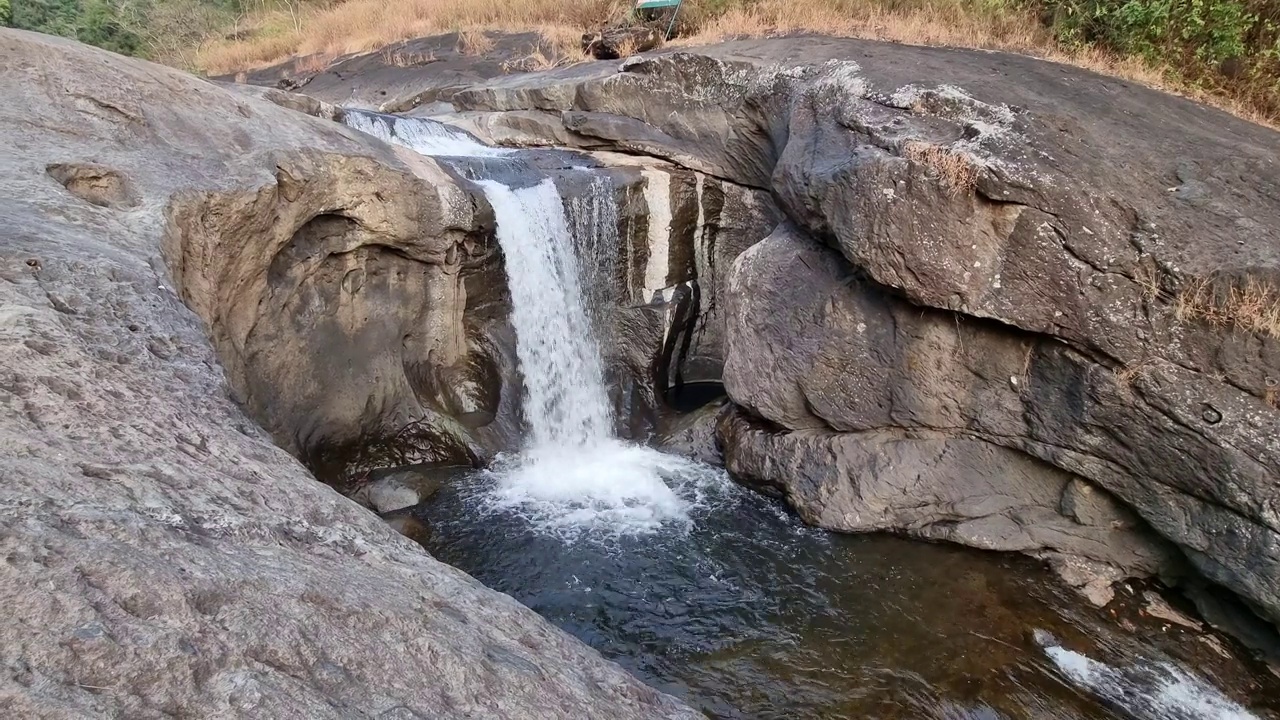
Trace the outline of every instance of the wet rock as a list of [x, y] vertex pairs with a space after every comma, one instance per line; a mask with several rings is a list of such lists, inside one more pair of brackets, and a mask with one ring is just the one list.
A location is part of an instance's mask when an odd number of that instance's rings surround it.
[[1142, 596], [1145, 604], [1144, 609], [1145, 613], [1157, 619], [1194, 630], [1203, 630], [1203, 625], [1199, 622], [1178, 611], [1171, 606], [1161, 597], [1153, 591], [1144, 591]]
[[709, 404], [699, 409], [677, 417], [671, 420], [654, 441], [654, 446], [666, 452], [691, 458], [713, 466], [723, 466], [724, 460], [717, 435], [717, 427], [722, 416], [729, 411], [728, 402], [721, 401]]
[[381, 517], [392, 529], [422, 546], [426, 547], [432, 537], [432, 531], [429, 524], [423, 519], [406, 508], [399, 508], [393, 511], [384, 512]]
[[[651, 689], [515, 602], [434, 559], [372, 514], [317, 481], [252, 423], [245, 410], [265, 419], [283, 444], [297, 448], [353, 420], [398, 412], [414, 417], [428, 350], [456, 352], [457, 335], [391, 335], [401, 322], [432, 321], [407, 333], [458, 328], [434, 313], [448, 309], [448, 251], [472, 229], [473, 204], [432, 167], [342, 128], [150, 63], [124, 58], [58, 38], [0, 28], [0, 122], [5, 138], [0, 154], [0, 451], [0, 666], [0, 693], [8, 717], [146, 717], [164, 715], [338, 718], [357, 708], [403, 717], [545, 717], [694, 718], [698, 714]], [[101, 166], [124, 177], [139, 203], [127, 210], [78, 198], [46, 170], [53, 163]], [[366, 378], [357, 399], [340, 364], [371, 358], [384, 380]], [[277, 389], [291, 383], [318, 403], [307, 410], [256, 381], [275, 368]], [[416, 300], [404, 312], [338, 296], [378, 292], [388, 301]], [[289, 370], [284, 358], [289, 349], [318, 355]], [[439, 289], [430, 299], [400, 294], [405, 286]], [[288, 316], [286, 308], [337, 313], [331, 318]], [[365, 282], [345, 284], [340, 281], [351, 270], [363, 270]], [[333, 335], [309, 334], [327, 322]]]
[[453, 477], [472, 470], [470, 466], [445, 466], [420, 465], [374, 471], [370, 476], [369, 482], [353, 495], [353, 499], [383, 514], [410, 507], [428, 501]]

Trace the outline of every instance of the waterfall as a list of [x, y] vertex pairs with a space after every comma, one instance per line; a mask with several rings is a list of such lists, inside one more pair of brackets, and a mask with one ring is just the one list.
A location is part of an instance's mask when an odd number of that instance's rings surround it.
[[[512, 319], [524, 392], [523, 415], [529, 434], [519, 454], [498, 457], [482, 474], [493, 481], [480, 500], [489, 511], [520, 514], [539, 528], [567, 537], [588, 529], [611, 535], [653, 531], [673, 523], [689, 527], [689, 509], [699, 504], [708, 486], [724, 484], [723, 474], [706, 466], [613, 437], [613, 420], [595, 332], [608, 330], [607, 318], [598, 311], [617, 301], [618, 215], [612, 182], [605, 176], [593, 176], [588, 195], [571, 201], [573, 234], [563, 198], [551, 178], [518, 189], [493, 179], [475, 180], [493, 208], [512, 299]], [[527, 171], [517, 151], [488, 147], [469, 134], [435, 121], [348, 110], [342, 119], [348, 126], [425, 155], [450, 158], [502, 158], [517, 175]], [[588, 259], [580, 268], [578, 256]]]
[[485, 145], [469, 133], [433, 120], [422, 118], [409, 118], [358, 110], [348, 109], [343, 112], [342, 121], [348, 126], [389, 143], [406, 147], [423, 155], [453, 157], [500, 157], [512, 155], [513, 151]]
[[567, 208], [570, 218], [575, 246], [580, 263], [581, 286], [588, 313], [597, 334], [607, 331], [609, 319], [608, 310], [617, 304], [624, 290], [619, 283], [621, 240], [619, 236], [619, 210], [614, 194], [614, 186], [608, 177], [593, 173], [589, 192], [577, 194], [567, 200]]
[[[689, 504], [666, 481], [691, 485], [707, 480], [707, 472], [688, 461], [614, 438], [601, 360], [584, 299], [584, 285], [562, 199], [551, 179], [517, 190], [493, 180], [478, 181], [494, 210], [512, 298], [512, 322], [517, 336], [517, 356], [524, 379], [524, 416], [530, 432], [526, 444], [519, 456], [500, 459], [489, 472], [498, 482], [490, 501], [497, 510], [518, 512], [540, 526], [565, 535], [591, 528], [616, 533], [651, 531], [670, 521], [687, 522]], [[613, 186], [607, 182], [591, 184], [591, 192], [602, 194], [591, 202], [607, 216]], [[596, 228], [595, 240], [617, 242], [615, 229]]]
[[529, 428], [532, 448], [578, 448], [598, 445], [611, 436], [612, 422], [600, 359], [583, 301], [582, 285], [573, 243], [559, 193], [550, 178], [534, 186], [515, 190], [490, 179], [479, 182], [494, 210], [499, 242], [504, 251], [512, 300], [512, 322], [517, 334], [517, 355], [524, 378], [524, 415]]

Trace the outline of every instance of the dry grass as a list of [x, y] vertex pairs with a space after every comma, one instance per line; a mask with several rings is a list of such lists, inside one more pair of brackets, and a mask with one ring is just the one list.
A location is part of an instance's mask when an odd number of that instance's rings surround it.
[[[263, 12], [256, 31], [241, 39], [218, 39], [205, 45], [198, 54], [197, 63], [206, 73], [215, 74], [274, 64], [300, 54], [327, 53], [337, 55], [371, 51], [408, 39], [454, 32], [472, 36], [485, 31], [545, 31], [573, 36], [578, 43], [583, 32], [622, 16], [629, 5], [621, 0], [349, 0], [306, 6], [297, 22], [281, 10]], [[468, 46], [482, 48], [482, 40]]]
[[486, 54], [493, 49], [495, 42], [483, 31], [471, 29], [459, 33], [457, 48], [458, 52], [464, 55], [477, 56]]
[[559, 27], [544, 27], [539, 30], [539, 43], [530, 48], [529, 53], [523, 57], [504, 62], [503, 66], [505, 71], [541, 71], [573, 65], [591, 59], [582, 49], [582, 34], [569, 28]]
[[959, 195], [971, 192], [976, 184], [978, 172], [971, 158], [946, 147], [922, 141], [908, 141], [903, 148], [904, 157], [927, 168], [930, 173], [938, 177], [942, 184], [953, 194]]
[[628, 37], [617, 45], [617, 51], [620, 58], [628, 58], [637, 54], [639, 46], [633, 38]]
[[1200, 321], [1218, 327], [1236, 329], [1280, 339], [1280, 290], [1255, 278], [1246, 278], [1242, 280], [1226, 280], [1215, 278], [1199, 278], [1187, 284], [1177, 296], [1175, 311], [1177, 319], [1182, 322]]
[[1220, 94], [1214, 94], [1186, 83], [1171, 80], [1165, 72], [1136, 58], [1126, 58], [1092, 48], [1072, 49], [1061, 47], [1034, 15], [1008, 10], [981, 12], [954, 0], [880, 3], [863, 0], [824, 0], [799, 3], [786, 0], [758, 0], [748, 5], [736, 5], [723, 14], [712, 16], [702, 9], [703, 16], [691, 19], [699, 31], [676, 41], [680, 45], [701, 45], [737, 38], [755, 38], [809, 32], [838, 37], [873, 39], [916, 45], [967, 47], [1016, 52], [1125, 79], [1212, 105], [1251, 121], [1274, 126], [1277, 122], [1248, 104]]
[[[969, 47], [1012, 51], [1085, 68], [1179, 94], [1214, 105], [1246, 119], [1274, 125], [1277, 121], [1246, 100], [1170, 79], [1174, 74], [1132, 58], [1123, 58], [1093, 49], [1069, 49], [1059, 45], [1035, 16], [1011, 8], [1011, 4], [950, 0], [726, 0], [713, 3], [693, 0], [681, 12], [679, 45], [701, 45], [732, 38], [772, 36], [808, 32], [833, 36], [876, 39], [909, 44]], [[632, 3], [627, 0], [344, 0], [295, 6], [293, 14], [281, 9], [261, 11], [251, 19], [252, 30], [206, 43], [197, 54], [196, 64], [207, 73], [219, 74], [279, 63], [293, 56], [323, 54], [334, 56], [371, 51], [408, 39], [451, 32], [469, 36], [468, 52], [478, 53], [485, 43], [476, 37], [482, 31], [537, 31], [573, 39], [575, 53], [581, 34], [624, 17]], [[559, 66], [573, 57], [572, 52], [540, 47], [542, 57], [530, 56], [528, 66]]]
[[1152, 361], [1148, 357], [1119, 368], [1114, 371], [1115, 378], [1119, 387], [1125, 390], [1130, 390], [1138, 379], [1144, 377], [1151, 369], [1153, 365]]
[[414, 52], [403, 49], [394, 49], [391, 45], [380, 51], [383, 62], [390, 66], [405, 68], [421, 66], [433, 63], [438, 60], [433, 52]]
[[321, 72], [330, 67], [337, 56], [327, 53], [320, 53], [296, 58], [293, 63], [293, 69], [295, 74], [302, 75], [307, 75]]

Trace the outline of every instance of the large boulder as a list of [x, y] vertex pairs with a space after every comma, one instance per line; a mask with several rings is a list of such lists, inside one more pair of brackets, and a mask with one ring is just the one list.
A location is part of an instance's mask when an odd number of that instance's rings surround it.
[[[962, 321], [952, 312], [923, 310], [856, 276], [838, 253], [785, 226], [738, 258], [730, 283], [726, 387], [738, 409], [719, 423], [729, 469], [744, 481], [777, 490], [811, 523], [848, 532], [896, 531], [931, 540], [946, 540], [990, 550], [1021, 551], [1050, 560], [1071, 583], [1088, 587], [1091, 597], [1106, 599], [1109, 583], [1122, 577], [1177, 573], [1177, 556], [1130, 513], [1078, 475], [1036, 457], [1033, 440], [1012, 444], [1008, 438], [1035, 437], [1046, 430], [1037, 413], [1064, 418], [1051, 426], [1057, 430], [1106, 411], [1103, 406], [1071, 401], [1082, 396], [1116, 402], [1118, 413], [1128, 409], [1127, 392], [1110, 372], [1063, 383], [1076, 358], [1071, 351], [1046, 345], [1000, 327]], [[1064, 448], [1073, 438], [1055, 435], [1039, 441]]]
[[197, 715], [203, 717], [540, 717], [693, 718], [697, 714], [641, 683], [509, 598], [436, 561], [370, 514], [315, 480], [270, 438], [299, 453], [317, 439], [353, 436], [393, 415], [448, 415], [462, 428], [471, 409], [466, 383], [430, 373], [466, 372], [472, 346], [461, 303], [467, 265], [483, 255], [480, 208], [432, 163], [403, 155], [341, 127], [162, 68], [53, 38], [0, 29], [0, 122], [6, 141], [0, 152], [0, 586], [0, 706], [12, 717]]

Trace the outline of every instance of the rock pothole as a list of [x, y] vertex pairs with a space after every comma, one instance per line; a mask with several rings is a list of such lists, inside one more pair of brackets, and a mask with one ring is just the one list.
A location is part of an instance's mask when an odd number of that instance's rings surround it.
[[140, 199], [129, 180], [123, 173], [111, 168], [91, 163], [57, 163], [46, 166], [47, 174], [66, 188], [68, 192], [80, 199], [97, 206], [115, 209], [127, 209], [139, 206]]

